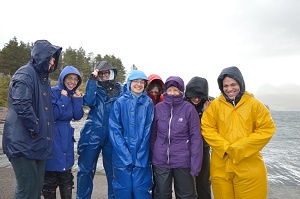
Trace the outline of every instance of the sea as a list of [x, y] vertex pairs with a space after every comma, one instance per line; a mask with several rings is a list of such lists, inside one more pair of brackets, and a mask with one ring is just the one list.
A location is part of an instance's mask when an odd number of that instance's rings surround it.
[[[276, 126], [276, 131], [270, 141], [262, 150], [263, 157], [268, 171], [268, 177], [269, 185], [280, 185], [295, 186], [300, 185], [300, 111], [275, 111], [271, 110], [271, 114]], [[9, 162], [6, 157], [2, 152], [2, 136], [3, 124], [1, 124], [0, 129], [0, 167], [11, 167]], [[80, 131], [84, 123], [85, 119], [84, 117], [81, 121], [76, 121], [70, 122], [75, 129], [75, 140], [79, 140]], [[97, 173], [104, 173], [104, 168], [103, 170], [101, 155], [100, 155], [97, 166]], [[73, 169], [75, 172], [77, 169], [77, 155], [74, 156], [76, 160]], [[77, 141], [75, 144], [75, 150], [77, 147]]]

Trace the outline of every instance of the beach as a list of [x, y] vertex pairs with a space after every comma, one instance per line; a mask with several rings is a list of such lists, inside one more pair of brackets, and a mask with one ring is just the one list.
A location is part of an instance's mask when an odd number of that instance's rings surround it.
[[[300, 198], [300, 187], [298, 183], [298, 175], [291, 176], [287, 172], [280, 175], [277, 172], [270, 176], [269, 183], [269, 190], [268, 199], [296, 199]], [[0, 108], [0, 199], [9, 199], [13, 198], [14, 189], [16, 185], [14, 173], [10, 163], [5, 155], [2, 151], [2, 139], [4, 118], [6, 114], [4, 109]], [[94, 180], [94, 188], [93, 190], [92, 199], [103, 199], [107, 198], [107, 185], [103, 167], [101, 156], [98, 161], [97, 170]], [[83, 124], [84, 119], [81, 121], [72, 122], [72, 125], [75, 129], [75, 138], [78, 142], [79, 136], [79, 132]], [[77, 162], [76, 160], [73, 169], [74, 180], [73, 199], [76, 195], [76, 186]], [[279, 181], [283, 176], [290, 177], [290, 179], [294, 179], [297, 181], [287, 180], [294, 183], [288, 183], [284, 181]], [[274, 148], [278, 146], [277, 142], [272, 151], [265, 151], [268, 153], [274, 153]], [[276, 160], [280, 162], [280, 158], [277, 157]], [[268, 164], [267, 164], [270, 169], [273, 168]], [[275, 166], [275, 161], [271, 163]], [[268, 162], [270, 162], [269, 158], [267, 158]], [[271, 147], [272, 143], [268, 146]], [[288, 156], [285, 152], [284, 155]], [[269, 171], [273, 173], [273, 170]], [[280, 170], [283, 171], [282, 167]], [[274, 138], [274, 143], [276, 140]], [[58, 194], [58, 199], [60, 198]], [[274, 158], [270, 158], [273, 160]], [[297, 173], [297, 169], [295, 172]], [[76, 152], [75, 155], [76, 158]]]

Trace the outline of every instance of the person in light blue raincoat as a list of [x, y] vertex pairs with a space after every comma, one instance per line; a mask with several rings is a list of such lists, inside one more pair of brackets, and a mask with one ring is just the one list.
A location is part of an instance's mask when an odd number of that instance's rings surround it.
[[112, 186], [113, 173], [112, 166], [112, 147], [108, 139], [109, 130], [108, 128], [109, 116], [112, 106], [118, 97], [122, 94], [123, 88], [120, 83], [116, 82], [117, 71], [108, 61], [100, 61], [95, 64], [94, 70], [87, 82], [86, 89], [83, 99], [85, 101], [82, 103], [90, 108], [88, 116], [80, 133], [80, 138], [78, 144], [78, 154], [79, 156], [78, 161], [77, 188], [76, 199], [90, 199], [93, 191], [93, 181], [100, 152], [102, 151], [103, 164], [107, 180], [108, 190], [108, 198], [111, 199], [115, 198]]
[[72, 188], [74, 184], [73, 180], [72, 167], [74, 164], [74, 129], [69, 122], [72, 120], [79, 120], [84, 116], [83, 107], [83, 98], [81, 93], [78, 89], [82, 81], [79, 71], [74, 66], [66, 66], [60, 74], [57, 85], [51, 88], [53, 110], [55, 125], [53, 149], [53, 158], [46, 161], [46, 169], [42, 193], [45, 199], [49, 199], [56, 198], [56, 189], [59, 187], [61, 199], [72, 199]]
[[112, 162], [114, 171], [113, 188], [117, 199], [151, 199], [151, 190], [153, 185], [152, 180], [152, 172], [149, 159], [150, 145], [150, 135], [152, 122], [154, 114], [154, 105], [151, 99], [146, 94], [147, 77], [141, 70], [133, 70], [128, 77], [124, 94], [114, 103], [113, 108], [110, 114], [109, 123], [110, 134], [109, 135], [110, 140], [113, 147], [112, 156]]

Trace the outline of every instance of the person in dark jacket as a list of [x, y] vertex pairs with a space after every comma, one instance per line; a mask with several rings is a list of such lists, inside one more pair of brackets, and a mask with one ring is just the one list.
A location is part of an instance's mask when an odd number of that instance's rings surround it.
[[109, 126], [110, 132], [109, 137], [113, 147], [112, 155], [114, 176], [113, 185], [116, 199], [151, 199], [152, 179], [152, 173], [149, 154], [150, 148], [149, 142], [154, 111], [152, 100], [147, 96], [145, 90], [147, 83], [147, 77], [141, 70], [133, 70], [129, 75], [127, 79], [126, 90], [122, 96], [114, 103], [109, 120]]
[[197, 112], [192, 104], [184, 100], [183, 91], [184, 93], [184, 82], [179, 76], [170, 76], [166, 81], [164, 87], [164, 101], [159, 103], [155, 107], [155, 113], [152, 128], [150, 145], [151, 149], [152, 162], [154, 171], [155, 191], [158, 198], [172, 198], [172, 180], [174, 177], [174, 185], [176, 198], [183, 198], [196, 199], [197, 196], [194, 177], [198, 175], [201, 169], [202, 161], [202, 154], [203, 146], [199, 118]]
[[52, 158], [52, 147], [54, 127], [53, 110], [51, 100], [50, 82], [48, 78], [49, 74], [56, 70], [59, 58], [62, 48], [58, 46], [52, 45], [48, 40], [37, 40], [34, 44], [29, 63], [19, 68], [15, 73], [11, 79], [9, 87], [8, 100], [8, 113], [5, 122], [3, 132], [3, 150], [11, 162], [16, 178], [16, 186], [14, 199], [34, 198], [40, 198], [44, 177], [46, 160]]
[[69, 122], [72, 120], [80, 120], [84, 114], [82, 106], [83, 102], [82, 94], [78, 89], [82, 81], [79, 71], [74, 66], [66, 66], [60, 74], [57, 85], [51, 88], [52, 94], [52, 101], [55, 125], [53, 149], [53, 158], [46, 161], [46, 169], [42, 193], [45, 199], [56, 199], [56, 189], [59, 187], [61, 199], [72, 199], [72, 189], [74, 184], [73, 180], [72, 167], [74, 164], [74, 129]]
[[164, 83], [159, 75], [155, 74], [153, 74], [148, 77], [147, 88], [146, 87], [147, 94], [152, 100], [155, 106], [158, 102], [164, 101], [163, 100], [163, 89]]
[[[208, 83], [206, 79], [201, 77], [195, 76], [187, 83], [186, 87], [185, 96], [186, 100], [192, 104], [196, 109], [198, 113], [200, 119], [200, 121], [204, 110], [209, 106], [210, 102], [208, 94], [209, 89], [208, 87]], [[197, 191], [198, 199], [211, 199], [211, 193], [210, 170], [210, 147], [204, 139], [203, 140], [203, 158], [201, 170], [198, 176], [196, 176], [196, 187]]]
[[93, 187], [93, 181], [100, 152], [102, 149], [103, 164], [107, 180], [108, 188], [108, 199], [115, 198], [112, 186], [113, 175], [112, 160], [112, 146], [108, 138], [109, 130], [108, 124], [109, 120], [109, 115], [114, 102], [121, 96], [123, 89], [120, 83], [116, 82], [117, 71], [108, 61], [100, 61], [95, 64], [94, 70], [87, 82], [86, 89], [83, 99], [83, 104], [91, 109], [89, 110], [88, 116], [80, 133], [80, 138], [78, 144], [78, 156], [79, 154], [78, 162], [77, 185], [77, 189], [76, 198], [91, 198]]

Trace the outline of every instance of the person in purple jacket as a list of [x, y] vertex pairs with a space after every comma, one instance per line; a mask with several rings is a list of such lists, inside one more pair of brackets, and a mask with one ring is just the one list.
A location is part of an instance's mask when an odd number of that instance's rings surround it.
[[72, 189], [74, 184], [73, 180], [72, 167], [74, 164], [74, 129], [69, 122], [72, 120], [79, 120], [84, 116], [83, 105], [83, 98], [81, 93], [78, 89], [82, 81], [79, 71], [74, 66], [66, 66], [60, 74], [57, 85], [51, 88], [53, 112], [54, 116], [55, 125], [54, 127], [53, 158], [46, 161], [46, 169], [42, 191], [45, 199], [51, 199], [56, 198], [56, 189], [59, 187], [61, 199], [72, 199]]
[[152, 125], [152, 129], [150, 141], [151, 158], [154, 172], [154, 176], [156, 188], [156, 194], [157, 198], [161, 198], [168, 199], [172, 198], [172, 181], [174, 177], [175, 194], [177, 199], [183, 198], [196, 199], [197, 196], [194, 177], [198, 175], [201, 169], [203, 150], [203, 144], [199, 119], [197, 111], [192, 104], [184, 100], [184, 82], [179, 76], [170, 76], [166, 81], [164, 87], [164, 101], [156, 105], [154, 119]]

